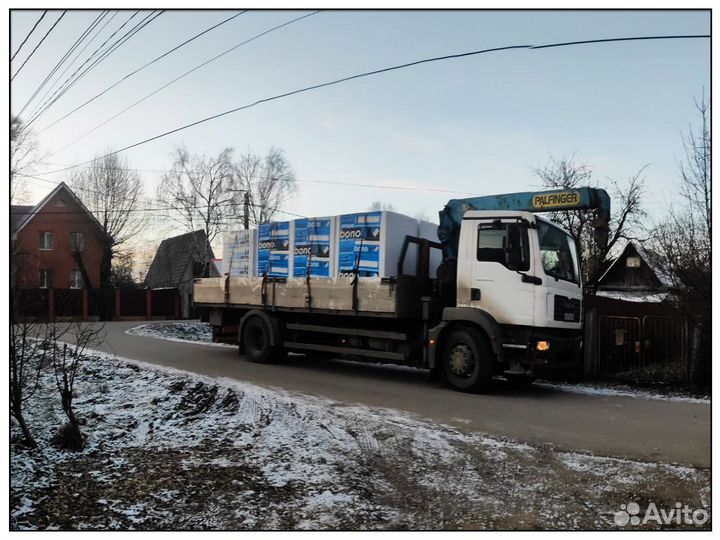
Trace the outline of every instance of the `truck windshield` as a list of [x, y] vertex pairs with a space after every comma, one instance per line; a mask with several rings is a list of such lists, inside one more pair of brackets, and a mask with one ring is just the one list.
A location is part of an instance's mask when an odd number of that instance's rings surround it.
[[537, 220], [538, 234], [542, 264], [546, 274], [553, 277], [579, 284], [579, 275], [577, 255], [574, 241], [570, 235], [544, 221]]

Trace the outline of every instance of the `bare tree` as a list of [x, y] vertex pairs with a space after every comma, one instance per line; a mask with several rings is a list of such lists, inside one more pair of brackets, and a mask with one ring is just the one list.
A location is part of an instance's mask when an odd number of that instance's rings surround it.
[[[145, 223], [146, 214], [140, 211], [144, 201], [142, 181], [136, 171], [130, 169], [126, 160], [116, 154], [111, 154], [95, 160], [88, 167], [75, 171], [69, 184], [101, 224], [104, 234], [101, 239], [102, 249], [100, 284], [91, 284], [84, 275], [87, 288], [97, 286], [104, 291], [104, 319], [111, 318], [109, 292], [113, 285], [113, 259], [124, 252], [129, 241], [141, 231]], [[83, 260], [77, 260], [82, 272], [84, 267]], [[75, 259], [81, 259], [82, 252], [78, 250]]]
[[[645, 191], [645, 181], [644, 174], [647, 166], [644, 166], [622, 185], [617, 180], [609, 180], [611, 186], [609, 190], [613, 203], [607, 241], [597, 242], [592, 224], [594, 217], [592, 210], [555, 211], [550, 213], [551, 219], [565, 228], [577, 243], [584, 283], [591, 285], [589, 293], [596, 294], [598, 274], [603, 264], [616, 246], [623, 240], [637, 239], [642, 230], [642, 221], [647, 216], [642, 204]], [[551, 157], [547, 165], [535, 171], [545, 189], [576, 189], [580, 187], [599, 187], [592, 170], [585, 164], [576, 161], [575, 156], [557, 159]]]
[[25, 444], [34, 448], [37, 444], [25, 419], [23, 411], [25, 402], [33, 396], [39, 388], [40, 376], [46, 364], [47, 348], [46, 343], [42, 338], [42, 325], [29, 316], [19, 314], [19, 303], [16, 291], [12, 293], [13, 315], [13, 321], [10, 327], [10, 414], [16, 420], [22, 431]]
[[28, 197], [26, 175], [31, 175], [34, 168], [40, 160], [38, 148], [38, 144], [33, 133], [23, 123], [18, 117], [12, 116], [10, 124], [10, 200], [14, 203], [25, 202]]
[[[103, 338], [104, 326], [93, 323], [82, 323], [78, 320], [65, 325], [49, 324], [49, 340], [52, 344], [51, 351], [51, 360], [57, 388], [60, 395], [62, 408], [68, 419], [68, 423], [61, 427], [54, 439], [54, 443], [60, 447], [72, 450], [81, 450], [84, 446], [84, 437], [81, 430], [80, 423], [73, 408], [73, 400], [75, 396], [75, 383], [88, 348], [101, 342]], [[72, 343], [59, 343], [60, 338], [68, 338]]]
[[113, 262], [111, 274], [111, 282], [113, 288], [121, 288], [134, 287], [135, 285], [134, 274], [134, 252], [130, 250], [125, 250], [115, 256]]
[[285, 157], [283, 151], [273, 146], [263, 158], [249, 150], [239, 158], [235, 165], [235, 169], [238, 181], [238, 188], [250, 192], [250, 221], [256, 225], [271, 221], [279, 209], [296, 192], [296, 183], [295, 174], [290, 164]]
[[216, 156], [191, 156], [185, 148], [177, 148], [174, 154], [174, 161], [170, 170], [164, 174], [158, 187], [156, 196], [159, 204], [168, 209], [166, 215], [188, 232], [203, 230], [207, 241], [203, 241], [201, 245], [193, 247], [197, 250], [196, 261], [205, 268], [209, 260], [209, 247], [228, 221], [234, 215], [241, 199], [238, 195], [238, 185], [232, 160], [232, 148], [227, 148]]
[[652, 245], [657, 256], [656, 264], [662, 267], [672, 286], [672, 299], [689, 320], [693, 333], [690, 377], [696, 382], [709, 378], [711, 351], [712, 288], [712, 250], [711, 163], [711, 136], [708, 125], [710, 102], [703, 97], [695, 103], [699, 118], [699, 126], [691, 127], [683, 139], [685, 155], [679, 166], [679, 191], [682, 203], [671, 208], [662, 221], [654, 224]]
[[390, 203], [384, 203], [380, 201], [375, 201], [368, 207], [368, 211], [395, 211], [394, 206]]

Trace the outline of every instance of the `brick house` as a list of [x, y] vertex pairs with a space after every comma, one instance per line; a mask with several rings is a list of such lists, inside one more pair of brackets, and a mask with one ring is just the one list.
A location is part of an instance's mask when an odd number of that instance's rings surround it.
[[103, 241], [106, 234], [98, 221], [64, 182], [56, 187], [35, 206], [11, 206], [11, 286], [21, 289], [51, 288], [66, 289], [99, 288]]

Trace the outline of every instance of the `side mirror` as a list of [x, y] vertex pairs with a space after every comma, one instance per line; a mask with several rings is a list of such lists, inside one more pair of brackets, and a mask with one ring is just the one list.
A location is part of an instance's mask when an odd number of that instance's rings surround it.
[[507, 267], [514, 270], [520, 267], [522, 262], [522, 255], [519, 249], [508, 249], [505, 254], [506, 262]]
[[505, 252], [505, 261], [508, 268], [515, 270], [519, 268], [522, 264], [522, 256], [520, 236], [520, 229], [519, 225], [513, 223], [508, 225], [507, 232], [507, 246]]

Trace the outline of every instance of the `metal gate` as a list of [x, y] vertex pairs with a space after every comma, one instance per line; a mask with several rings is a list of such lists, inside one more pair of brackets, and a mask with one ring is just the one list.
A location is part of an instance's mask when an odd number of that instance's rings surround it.
[[641, 320], [637, 317], [600, 316], [598, 320], [598, 374], [605, 374], [632, 370], [641, 368], [641, 345]]
[[643, 321], [643, 334], [642, 359], [643, 367], [658, 364], [672, 364], [676, 363], [687, 369], [688, 365], [687, 344], [687, 320], [679, 318], [655, 316], [644, 316]]
[[681, 318], [654, 316], [633, 317], [617, 316], [600, 316], [598, 320], [597, 349], [597, 374], [605, 374], [629, 371], [656, 365], [676, 364], [687, 370], [687, 321]]

